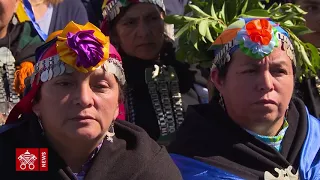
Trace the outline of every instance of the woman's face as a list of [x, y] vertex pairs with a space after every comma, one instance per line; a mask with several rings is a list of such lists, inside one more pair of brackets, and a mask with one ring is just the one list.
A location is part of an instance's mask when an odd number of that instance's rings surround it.
[[261, 127], [268, 129], [273, 122], [283, 117], [287, 109], [293, 93], [294, 83], [294, 76], [292, 66], [292, 62], [285, 52], [280, 48], [276, 48], [270, 55], [259, 61], [251, 58], [238, 50], [233, 54], [233, 58], [225, 78], [218, 83], [215, 81], [215, 85], [223, 96], [225, 105], [228, 113], [231, 118], [243, 127], [252, 130], [252, 127], [258, 127], [264, 124], [266, 125]]
[[98, 139], [102, 138], [113, 120], [115, 120], [118, 114], [118, 107], [119, 87], [114, 75], [106, 72], [101, 68], [93, 72], [87, 73], [87, 74], [76, 71], [70, 74], [65, 74], [58, 76], [43, 84], [41, 88], [41, 94], [40, 101], [34, 105], [33, 109], [40, 119], [42, 123], [45, 133], [57, 139], [89, 140]]
[[298, 0], [296, 3], [299, 5], [301, 5], [301, 8], [308, 12], [305, 16], [306, 22], [307, 22], [307, 26], [312, 30], [316, 32], [308, 34], [307, 34], [302, 37], [302, 39], [313, 44], [317, 47], [320, 47], [320, 0]]
[[135, 57], [145, 60], [151, 60], [157, 58], [162, 47], [164, 39], [164, 27], [163, 14], [156, 5], [149, 3], [139, 3], [131, 6], [119, 20], [115, 26], [116, 33], [116, 37], [114, 37], [116, 42], [126, 54]]
[[1, 34], [0, 35], [1, 37], [0, 38], [2, 38], [6, 35], [6, 30], [7, 27], [9, 23], [12, 18], [17, 6], [18, 0], [0, 0], [0, 32], [2, 32], [4, 31], [5, 33]]

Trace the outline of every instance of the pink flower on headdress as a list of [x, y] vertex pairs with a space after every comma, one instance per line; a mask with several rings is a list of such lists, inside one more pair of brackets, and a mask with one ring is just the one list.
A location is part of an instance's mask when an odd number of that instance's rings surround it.
[[88, 68], [94, 66], [96, 66], [101, 60], [104, 57], [103, 46], [96, 38], [93, 34], [94, 34], [94, 30], [86, 30], [84, 31], [80, 31], [75, 34], [69, 32], [67, 35], [67, 45], [77, 54], [76, 65], [77, 67], [83, 66], [84, 68]]

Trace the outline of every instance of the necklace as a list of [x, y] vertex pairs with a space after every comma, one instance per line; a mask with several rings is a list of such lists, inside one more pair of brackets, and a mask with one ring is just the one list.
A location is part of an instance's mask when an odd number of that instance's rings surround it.
[[[183, 113], [182, 103], [182, 99], [181, 94], [179, 88], [179, 82], [176, 74], [174, 68], [170, 66], [168, 67], [155, 65], [154, 69], [148, 67], [145, 71], [145, 81], [147, 85], [152, 104], [157, 117], [161, 137], [172, 134], [177, 130], [184, 120]], [[135, 119], [134, 100], [132, 93], [134, 91], [132, 88], [128, 87], [127, 91], [126, 104], [127, 113], [129, 122], [135, 123]]]

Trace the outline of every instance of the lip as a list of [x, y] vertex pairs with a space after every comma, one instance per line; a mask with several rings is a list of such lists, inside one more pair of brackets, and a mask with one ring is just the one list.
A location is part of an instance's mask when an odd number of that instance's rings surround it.
[[76, 121], [89, 120], [93, 120], [95, 119], [91, 116], [89, 116], [85, 115], [85, 116], [80, 115], [72, 118], [70, 119]]
[[137, 47], [146, 46], [151, 46], [155, 44], [156, 43], [143, 43], [138, 45], [137, 46]]
[[258, 101], [253, 104], [272, 104], [276, 105], [278, 104], [274, 101], [270, 99], [262, 99]]

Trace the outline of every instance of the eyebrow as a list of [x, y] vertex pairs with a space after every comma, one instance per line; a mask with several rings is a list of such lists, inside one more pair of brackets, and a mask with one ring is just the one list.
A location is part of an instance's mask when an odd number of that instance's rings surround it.
[[[284, 60], [280, 60], [278, 61], [274, 61], [269, 65], [274, 66], [289, 66], [287, 62]], [[260, 66], [257, 62], [259, 61], [253, 62], [255, 61], [249, 61], [251, 62], [246, 62], [239, 65], [242, 66], [251, 66], [258, 67]]]
[[139, 19], [142, 15], [142, 17], [146, 17], [155, 15], [159, 15], [160, 18], [160, 13], [159, 13], [156, 11], [152, 12], [148, 12], [144, 14], [140, 14], [138, 15], [135, 13], [130, 13], [132, 14], [128, 13], [128, 14], [124, 16], [122, 21], [132, 20]]

